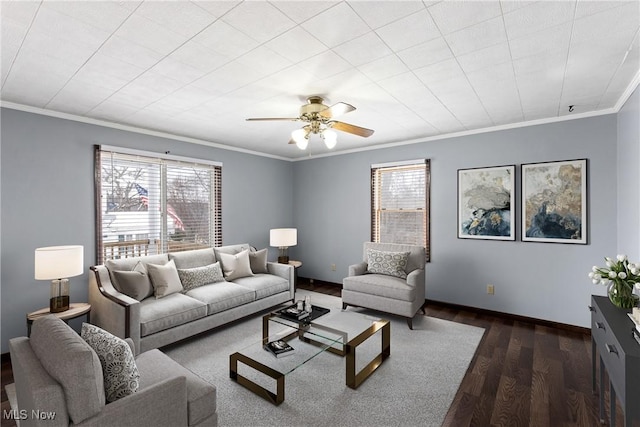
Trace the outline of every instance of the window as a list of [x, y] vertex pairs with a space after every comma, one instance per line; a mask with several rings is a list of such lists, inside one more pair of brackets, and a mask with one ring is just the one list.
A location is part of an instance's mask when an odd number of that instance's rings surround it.
[[103, 146], [96, 146], [95, 170], [96, 174], [96, 201], [97, 261], [100, 265], [106, 260], [217, 246], [222, 245], [221, 204], [221, 181], [222, 167], [220, 163], [161, 155], [154, 153]]
[[429, 222], [430, 224], [429, 211], [430, 164], [428, 159], [371, 165], [371, 215], [372, 221], [371, 240], [375, 242], [408, 244], [424, 246], [426, 250], [426, 261], [430, 261]]

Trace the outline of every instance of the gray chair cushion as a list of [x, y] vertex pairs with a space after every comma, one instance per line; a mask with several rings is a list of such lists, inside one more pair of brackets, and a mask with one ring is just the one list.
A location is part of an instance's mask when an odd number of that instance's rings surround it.
[[140, 390], [166, 379], [177, 376], [185, 376], [187, 384], [188, 422], [190, 426], [195, 425], [215, 413], [217, 404], [216, 399], [216, 388], [209, 383], [203, 380], [158, 350], [154, 349], [141, 354], [135, 359], [140, 373]]
[[210, 315], [230, 309], [250, 302], [255, 300], [255, 291], [251, 289], [241, 286], [231, 282], [220, 282], [218, 283], [204, 286], [188, 291], [186, 295], [203, 303], [207, 304], [207, 313]]
[[257, 274], [253, 276], [236, 279], [233, 283], [254, 290], [256, 294], [256, 299], [260, 299], [283, 292], [289, 291], [289, 281], [281, 277], [269, 274]]
[[216, 260], [213, 248], [208, 248], [204, 249], [200, 249], [181, 252], [173, 252], [169, 254], [169, 259], [174, 260], [175, 264], [178, 269], [187, 269], [196, 267], [200, 267], [212, 264], [216, 262]]
[[101, 362], [93, 350], [77, 333], [61, 320], [53, 315], [48, 315], [33, 322], [30, 344], [34, 352], [50, 376], [60, 383], [64, 391], [69, 417], [76, 424], [100, 412], [106, 403]]
[[176, 293], [159, 299], [152, 298], [144, 300], [140, 303], [140, 330], [141, 336], [145, 336], [199, 319], [207, 315], [207, 306], [203, 303], [180, 293]]
[[359, 276], [351, 276], [343, 279], [343, 289], [388, 298], [406, 301], [415, 301], [415, 288], [407, 284], [406, 280], [400, 278], [387, 275], [373, 274], [367, 274]]
[[138, 388], [139, 375], [132, 350], [127, 342], [94, 325], [83, 323], [81, 331], [81, 337], [91, 346], [98, 356], [102, 365], [105, 391], [107, 402], [112, 402], [136, 392]]

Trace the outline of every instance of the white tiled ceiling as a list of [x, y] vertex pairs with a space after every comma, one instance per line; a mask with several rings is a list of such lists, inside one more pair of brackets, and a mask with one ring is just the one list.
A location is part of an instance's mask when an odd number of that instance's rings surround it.
[[[247, 117], [296, 117], [300, 106], [309, 95], [323, 95], [326, 105], [345, 101], [358, 109], [336, 119], [376, 130], [369, 139], [340, 133], [336, 152], [538, 120], [612, 110], [627, 92], [638, 84], [640, 69], [640, 1], [620, 1], [258, 1], [0, 1], [2, 34], [1, 45], [1, 99], [6, 106], [34, 110], [41, 109], [168, 133], [291, 159], [309, 155], [288, 144], [290, 132], [302, 125], [293, 121], [245, 122]], [[319, 140], [311, 139], [310, 152], [317, 155], [328, 152]]]

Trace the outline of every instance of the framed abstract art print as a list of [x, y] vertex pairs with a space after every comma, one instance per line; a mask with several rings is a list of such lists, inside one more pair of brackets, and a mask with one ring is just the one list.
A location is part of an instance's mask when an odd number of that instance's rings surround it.
[[580, 244], [587, 244], [587, 159], [573, 160], [526, 164], [521, 165], [522, 175], [522, 241]]
[[458, 170], [458, 238], [469, 239], [515, 240], [514, 208], [515, 204], [515, 164], [506, 166], [490, 167]]

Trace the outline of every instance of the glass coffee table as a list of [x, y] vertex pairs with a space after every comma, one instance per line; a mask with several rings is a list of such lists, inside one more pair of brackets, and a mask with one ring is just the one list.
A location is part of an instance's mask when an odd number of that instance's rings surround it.
[[[230, 355], [230, 378], [256, 394], [277, 405], [285, 400], [285, 377], [320, 354], [328, 352], [345, 357], [346, 386], [355, 389], [374, 372], [390, 356], [390, 321], [351, 311], [343, 311], [339, 309], [325, 309], [314, 305], [314, 311], [308, 319], [297, 320], [284, 316], [282, 310], [271, 312], [263, 317], [262, 339], [249, 345]], [[380, 337], [380, 350], [365, 367], [357, 369], [356, 350], [363, 343], [376, 335]], [[285, 356], [276, 357], [264, 347], [269, 341], [284, 340], [295, 349]], [[239, 365], [244, 365], [259, 375], [275, 381], [275, 394], [264, 385], [239, 373]]]

